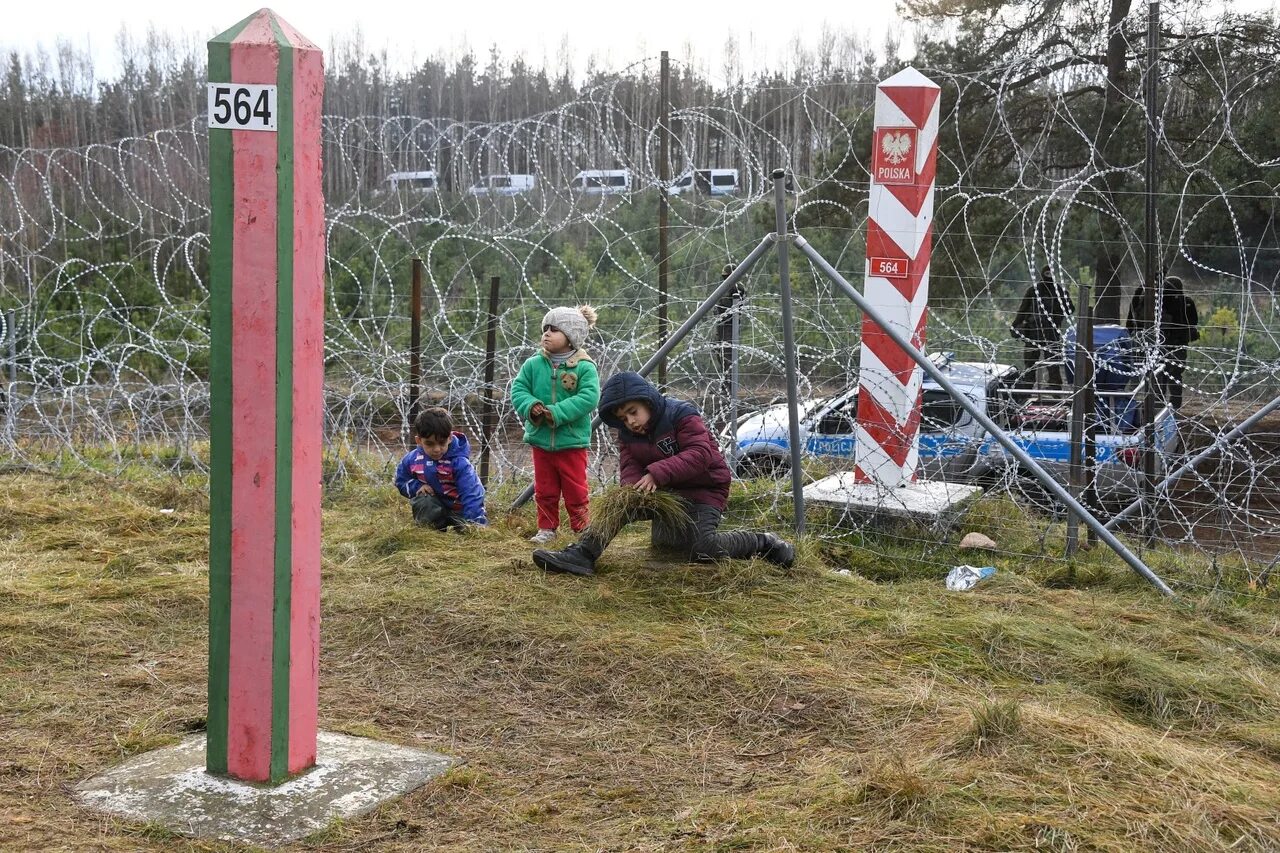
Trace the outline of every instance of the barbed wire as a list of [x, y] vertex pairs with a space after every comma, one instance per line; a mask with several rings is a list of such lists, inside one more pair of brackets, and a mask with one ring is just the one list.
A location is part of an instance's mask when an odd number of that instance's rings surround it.
[[[531, 464], [505, 390], [523, 360], [534, 352], [543, 314], [551, 305], [592, 303], [601, 317], [588, 345], [603, 375], [637, 367], [659, 346], [656, 207], [665, 193], [671, 216], [670, 315], [678, 325], [772, 226], [772, 168], [788, 170], [789, 221], [856, 285], [863, 267], [872, 84], [848, 79], [766, 92], [771, 108], [748, 110], [742, 102], [678, 105], [663, 125], [655, 60], [645, 60], [551, 112], [516, 121], [485, 123], [407, 117], [324, 118], [323, 133], [326, 210], [326, 477], [385, 479], [408, 441], [410, 269], [419, 257], [424, 275], [423, 379], [425, 398], [449, 406], [466, 432], [482, 434], [486, 399], [496, 407], [491, 484], [528, 481]], [[47, 465], [51, 459], [119, 471], [139, 461], [176, 471], [205, 470], [208, 438], [208, 151], [204, 121], [84, 148], [0, 149], [0, 364], [4, 364], [0, 454], [20, 464]], [[1008, 333], [1019, 298], [1043, 265], [1073, 297], [1080, 282], [1093, 284], [1093, 249], [1107, 228], [1119, 234], [1121, 266], [1130, 282], [1140, 281], [1143, 235], [1135, 206], [1141, 198], [1143, 103], [1130, 97], [1121, 120], [1134, 143], [1118, 146], [1087, 101], [1051, 84], [1035, 91], [1041, 131], [1025, 132], [1026, 92], [1010, 87], [1036, 65], [1037, 57], [1016, 57], [978, 74], [926, 69], [944, 97], [928, 348], [983, 365], [1022, 367], [1023, 344]], [[1201, 330], [1181, 380], [1185, 393], [1165, 471], [1280, 393], [1276, 162], [1273, 150], [1250, 150], [1262, 74], [1243, 85], [1206, 61], [1200, 72], [1225, 100], [1192, 116], [1177, 82], [1160, 106], [1162, 265], [1181, 274], [1201, 309]], [[1280, 547], [1280, 462], [1274, 425], [1265, 424], [1161, 496], [1155, 523], [1158, 539], [1236, 558], [1250, 579], [1261, 578]], [[955, 522], [986, 527], [1010, 564], [1036, 553], [1061, 525], [1044, 495], [955, 412], [924, 427], [962, 445], [975, 464], [926, 467], [927, 477], [980, 481], [987, 494]], [[831, 402], [856, 383], [860, 318], [852, 304], [808, 262], [792, 264], [801, 395]], [[770, 259], [748, 277], [740, 307], [738, 414], [767, 410], [784, 396], [777, 271]], [[667, 361], [668, 391], [695, 400], [728, 446], [736, 444], [721, 325], [713, 319], [696, 328]], [[1072, 395], [1018, 394], [1016, 376], [995, 370], [984, 400], [1014, 400], [1009, 429], [1064, 432]], [[851, 454], [822, 423], [809, 422], [812, 449], [810, 477], [852, 469]], [[815, 510], [813, 528], [825, 540], [889, 541], [860, 519], [837, 510]], [[758, 478], [737, 521], [786, 516], [786, 482]], [[1160, 366], [1160, 349], [1141, 344], [1126, 358], [1103, 364], [1132, 389]], [[948, 530], [936, 529], [898, 537], [898, 547], [917, 541], [922, 561], [940, 566], [955, 559]], [[1128, 458], [1100, 460], [1099, 473], [1123, 481], [1106, 495], [1104, 512], [1136, 496], [1136, 468]], [[780, 457], [757, 453], [749, 421], [736, 429], [743, 474], [778, 473]], [[500, 277], [494, 383], [485, 385], [489, 280]], [[992, 503], [1011, 499], [1043, 513], [1031, 527], [1004, 521]], [[602, 435], [592, 459], [593, 476], [608, 481], [617, 464], [610, 439]], [[665, 126], [673, 139], [669, 176], [657, 170]], [[1177, 132], [1217, 141], [1183, 144], [1169, 134]], [[1116, 442], [1135, 447], [1141, 432], [1129, 429]], [[994, 151], [1008, 159], [1003, 172], [990, 167]], [[1066, 357], [1061, 342], [1047, 348], [1052, 359]]]

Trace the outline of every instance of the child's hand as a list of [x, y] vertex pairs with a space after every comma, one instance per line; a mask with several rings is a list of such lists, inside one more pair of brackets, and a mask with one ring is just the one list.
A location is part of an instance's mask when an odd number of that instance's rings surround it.
[[422, 495], [429, 495], [434, 494], [432, 487], [425, 482], [420, 485], [419, 489], [415, 492], [415, 496]]
[[553, 412], [548, 408], [544, 407], [542, 415], [544, 420], [551, 425], [555, 425], [555, 418]]
[[651, 493], [656, 491], [659, 487], [651, 474], [646, 473], [641, 479], [634, 484], [634, 488], [641, 493]]
[[531, 407], [529, 415], [531, 419], [538, 419], [544, 416], [547, 411], [545, 405], [541, 402], [537, 402]]

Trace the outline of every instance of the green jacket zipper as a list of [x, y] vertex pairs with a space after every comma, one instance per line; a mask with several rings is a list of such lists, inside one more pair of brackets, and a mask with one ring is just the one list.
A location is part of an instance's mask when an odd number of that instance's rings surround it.
[[[557, 366], [552, 361], [552, 374], [551, 403], [553, 406], [556, 402], [556, 390], [558, 383]], [[556, 448], [556, 438], [557, 422], [553, 420], [551, 426], [550, 452], [555, 452]]]

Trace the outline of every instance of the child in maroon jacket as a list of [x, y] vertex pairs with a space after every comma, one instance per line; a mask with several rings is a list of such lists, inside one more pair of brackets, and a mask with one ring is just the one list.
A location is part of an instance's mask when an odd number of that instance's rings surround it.
[[[598, 410], [604, 423], [618, 430], [621, 483], [646, 493], [665, 488], [685, 499], [692, 523], [683, 531], [677, 531], [677, 542], [697, 561], [758, 556], [782, 566], [790, 566], [794, 559], [794, 546], [773, 534], [742, 531], [719, 532], [718, 528], [726, 505], [731, 475], [724, 458], [693, 404], [664, 396], [638, 373], [624, 372], [612, 376], [603, 387]], [[536, 550], [533, 554], [534, 563], [543, 570], [581, 575], [593, 575], [595, 562], [610, 542], [589, 529], [580, 541], [561, 551]], [[643, 510], [626, 519], [626, 523], [650, 518]]]

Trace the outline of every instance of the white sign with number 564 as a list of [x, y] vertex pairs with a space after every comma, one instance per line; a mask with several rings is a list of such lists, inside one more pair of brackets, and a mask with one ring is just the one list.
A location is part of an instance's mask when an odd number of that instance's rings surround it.
[[271, 85], [228, 83], [212, 83], [208, 83], [208, 127], [213, 128], [224, 128], [238, 130], [277, 131], [277, 86]]

